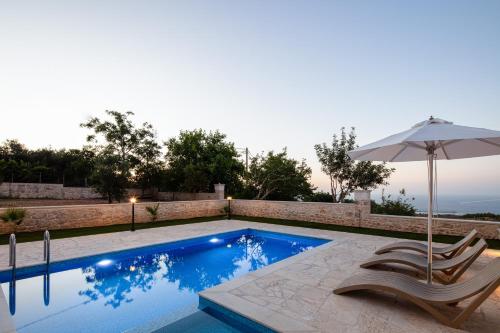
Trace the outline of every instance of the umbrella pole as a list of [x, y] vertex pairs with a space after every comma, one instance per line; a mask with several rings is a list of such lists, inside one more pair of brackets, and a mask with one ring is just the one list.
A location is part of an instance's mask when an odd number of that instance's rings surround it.
[[429, 194], [428, 203], [427, 231], [428, 241], [427, 240], [428, 247], [427, 260], [428, 258], [427, 265], [427, 283], [432, 284], [432, 260], [433, 256], [432, 251], [432, 234], [433, 212], [433, 180], [434, 174], [433, 176], [434, 164], [434, 150], [429, 148], [428, 155], [428, 190]]

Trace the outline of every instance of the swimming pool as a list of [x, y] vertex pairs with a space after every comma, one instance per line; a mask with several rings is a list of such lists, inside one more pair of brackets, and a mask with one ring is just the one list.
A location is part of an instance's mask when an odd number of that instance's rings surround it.
[[7, 300], [12, 319], [18, 332], [138, 332], [169, 332], [173, 331], [184, 332], [189, 329], [196, 333], [202, 329], [213, 332], [233, 332], [252, 331], [252, 323], [242, 322], [215, 309], [199, 310], [199, 299], [196, 293], [325, 243], [330, 240], [248, 229], [235, 231], [83, 258], [51, 263], [49, 269], [44, 265], [17, 270], [14, 284], [11, 271], [0, 272], [1, 288]]

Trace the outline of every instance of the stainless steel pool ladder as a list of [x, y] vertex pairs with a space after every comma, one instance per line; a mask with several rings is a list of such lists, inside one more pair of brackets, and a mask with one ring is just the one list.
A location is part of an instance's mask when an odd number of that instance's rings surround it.
[[13, 267], [14, 270], [16, 266], [16, 238], [14, 233], [13, 232], [10, 236], [9, 241], [9, 266]]
[[47, 229], [44, 233], [44, 261], [46, 261], [47, 265], [50, 263], [50, 234], [48, 230]]

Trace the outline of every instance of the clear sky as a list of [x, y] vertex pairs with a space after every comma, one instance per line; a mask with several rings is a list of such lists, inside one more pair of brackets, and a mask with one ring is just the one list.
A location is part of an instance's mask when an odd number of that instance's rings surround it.
[[[327, 177], [321, 174], [313, 148], [314, 144], [332, 140], [330, 136], [342, 126], [355, 126], [362, 145], [403, 130], [432, 115], [461, 124], [500, 130], [500, 1], [193, 1], [0, 1], [0, 141], [14, 137], [31, 147], [82, 147], [86, 132], [77, 125], [92, 115], [102, 115], [105, 109], [136, 112], [136, 120], [153, 122], [161, 139], [177, 135], [180, 129], [219, 129], [240, 147], [248, 146], [252, 153], [288, 147], [291, 157], [306, 159], [313, 168], [313, 183], [323, 189], [328, 187]], [[500, 194], [500, 156], [442, 162], [438, 165], [440, 193]], [[426, 163], [397, 163], [389, 191], [405, 187], [410, 194], [425, 193]]]

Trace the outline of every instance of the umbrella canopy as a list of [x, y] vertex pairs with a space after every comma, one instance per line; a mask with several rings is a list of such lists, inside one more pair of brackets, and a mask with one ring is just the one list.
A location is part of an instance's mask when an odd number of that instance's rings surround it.
[[432, 232], [434, 165], [435, 159], [456, 159], [495, 155], [500, 155], [500, 131], [455, 125], [451, 122], [436, 118], [430, 117], [430, 119], [417, 124], [410, 129], [348, 152], [352, 159], [368, 161], [402, 162], [407, 161], [428, 161], [428, 189], [429, 193], [428, 210], [428, 253], [427, 282], [432, 283]]
[[358, 160], [395, 162], [428, 160], [429, 149], [434, 151], [434, 159], [456, 159], [495, 155], [500, 154], [500, 131], [489, 130], [487, 129], [455, 125], [451, 122], [444, 120], [430, 117], [430, 119], [417, 124], [410, 129], [375, 142], [361, 147], [349, 152], [349, 157]]

